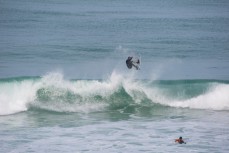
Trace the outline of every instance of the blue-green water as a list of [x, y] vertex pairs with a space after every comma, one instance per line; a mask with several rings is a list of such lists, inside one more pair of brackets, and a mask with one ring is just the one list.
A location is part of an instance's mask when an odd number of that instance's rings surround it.
[[[229, 152], [229, 136], [229, 29], [229, 2], [225, 0], [141, 0], [69, 0], [65, 1], [55, 0], [44, 1], [40, 0], [0, 0], [0, 152], [124, 152]], [[139, 71], [126, 69], [125, 60], [129, 55], [141, 57], [141, 67]], [[181, 135], [188, 144], [175, 144], [173, 140]]]

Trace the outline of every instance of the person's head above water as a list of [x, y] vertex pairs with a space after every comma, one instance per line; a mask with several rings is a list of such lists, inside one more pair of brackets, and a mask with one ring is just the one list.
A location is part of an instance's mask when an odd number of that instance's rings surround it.
[[179, 137], [179, 139], [175, 139], [175, 143], [176, 142], [180, 144], [184, 144], [182, 143], [186, 144], [187, 143], [183, 141], [182, 137]]

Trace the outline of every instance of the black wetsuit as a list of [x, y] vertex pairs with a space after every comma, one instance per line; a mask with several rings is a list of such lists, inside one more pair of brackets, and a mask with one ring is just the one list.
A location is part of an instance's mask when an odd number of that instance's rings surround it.
[[127, 61], [126, 59], [126, 64], [129, 69], [131, 69], [133, 64], [132, 61], [132, 57], [128, 57]]

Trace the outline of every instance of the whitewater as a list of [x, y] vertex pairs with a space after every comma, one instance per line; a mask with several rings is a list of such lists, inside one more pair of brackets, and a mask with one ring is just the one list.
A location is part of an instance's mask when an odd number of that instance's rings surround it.
[[[144, 106], [153, 107], [154, 104], [158, 104], [164, 106], [198, 109], [225, 110], [229, 110], [229, 81], [224, 81], [210, 80], [206, 81], [196, 80], [188, 81], [190, 80], [173, 81], [166, 83], [161, 82], [135, 80], [130, 77], [132, 76], [125, 76], [114, 71], [107, 80], [65, 80], [63, 74], [55, 72], [51, 73], [39, 78], [25, 78], [1, 79], [0, 84], [0, 115], [6, 115], [26, 111], [32, 108], [41, 109], [49, 111], [64, 112], [76, 112], [87, 113], [112, 109], [119, 109], [131, 106]], [[174, 93], [171, 92], [176, 88], [179, 89]], [[166, 90], [164, 86], [167, 86]], [[178, 90], [182, 87], [182, 90]]]

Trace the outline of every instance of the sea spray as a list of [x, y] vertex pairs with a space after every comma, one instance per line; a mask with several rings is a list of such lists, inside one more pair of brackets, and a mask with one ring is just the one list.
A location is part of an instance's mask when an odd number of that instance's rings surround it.
[[180, 101], [174, 101], [170, 103], [169, 102], [169, 106], [178, 107], [188, 108], [203, 109], [222, 110], [229, 110], [229, 85], [222, 84], [218, 84], [213, 87], [209, 89], [210, 90], [205, 93], [200, 95], [186, 100]]
[[34, 81], [28, 80], [30, 81], [24, 80], [24, 81], [17, 82], [19, 81], [4, 82], [0, 84], [0, 115], [6, 115], [15, 113], [23, 111], [25, 111], [28, 109], [27, 106], [28, 103], [34, 101], [36, 98], [36, 92], [38, 88], [38, 87]]
[[2, 79], [0, 82], [0, 115], [7, 115], [29, 110], [41, 110], [59, 112], [72, 112], [87, 113], [101, 111], [105, 111], [121, 109], [126, 109], [130, 108], [135, 109], [142, 107], [150, 109], [154, 109], [155, 105], [184, 108], [222, 110], [229, 110], [229, 84], [227, 81], [213, 80], [184, 80], [166, 81], [136, 80], [134, 77], [134, 73], [124, 74], [114, 71], [107, 79], [101, 80], [69, 80], [65, 79], [62, 73], [51, 72], [44, 76], [39, 78], [35, 77], [33, 78]]

